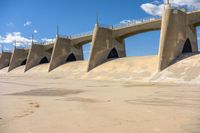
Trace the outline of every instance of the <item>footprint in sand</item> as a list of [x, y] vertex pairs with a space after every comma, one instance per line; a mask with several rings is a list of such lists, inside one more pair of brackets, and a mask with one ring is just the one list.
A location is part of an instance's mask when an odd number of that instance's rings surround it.
[[20, 114], [14, 117], [20, 118], [23, 117], [30, 115], [34, 113], [35, 108], [39, 108], [41, 106], [36, 102], [30, 102], [28, 103], [29, 107]]

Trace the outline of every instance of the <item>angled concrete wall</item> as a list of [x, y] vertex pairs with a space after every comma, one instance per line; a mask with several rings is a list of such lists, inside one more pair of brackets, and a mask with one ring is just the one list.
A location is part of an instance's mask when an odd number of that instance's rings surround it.
[[4, 68], [8, 66], [9, 66], [10, 61], [12, 53], [8, 52], [3, 52], [0, 57], [0, 69]]
[[[57, 37], [56, 42], [55, 42], [53, 50], [51, 59], [50, 63], [49, 70], [50, 71], [63, 64], [70, 61], [80, 60], [83, 60], [83, 54], [82, 45], [76, 45], [71, 41], [73, 40], [65, 38], [59, 37]], [[69, 57], [70, 55], [74, 57], [72, 60], [68, 59], [71, 57]], [[78, 44], [81, 42], [77, 40], [75, 40], [79, 43]]]
[[160, 38], [159, 58], [159, 62], [158, 71], [161, 71], [170, 65], [171, 65], [174, 60], [180, 55], [181, 55], [185, 44], [186, 44], [186, 40], [190, 39], [189, 40], [191, 44], [192, 50], [192, 52], [194, 52], [198, 51], [197, 40], [197, 35], [196, 28], [188, 24], [187, 15], [188, 14], [179, 10], [171, 9], [169, 7], [165, 7], [165, 10], [162, 17], [162, 26]]
[[89, 71], [101, 64], [106, 62], [106, 61], [110, 60], [109, 57], [110, 52], [114, 49], [115, 49], [118, 55], [116, 56], [121, 57], [125, 57], [126, 55], [124, 41], [123, 39], [118, 39], [113, 38], [113, 31], [110, 29], [99, 27], [96, 23], [95, 28], [93, 33], [92, 44], [91, 52], [89, 60], [88, 68], [87, 70]]
[[29, 52], [26, 65], [25, 70], [26, 71], [37, 65], [39, 65], [42, 59], [46, 57], [49, 63], [51, 56], [52, 52], [52, 48], [53, 44], [52, 46], [50, 45], [43, 45], [33, 44]]
[[25, 65], [26, 63], [29, 50], [27, 49], [19, 49], [15, 48], [12, 54], [12, 55], [8, 71], [10, 71], [22, 65]]

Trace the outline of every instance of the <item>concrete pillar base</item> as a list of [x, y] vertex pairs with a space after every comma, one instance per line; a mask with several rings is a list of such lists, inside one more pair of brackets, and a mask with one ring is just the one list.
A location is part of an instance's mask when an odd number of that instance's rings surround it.
[[22, 65], [25, 65], [26, 63], [28, 54], [28, 50], [24, 49], [14, 49], [14, 51], [12, 55], [8, 71], [9, 72], [14, 69]]
[[48, 50], [45, 48], [49, 46], [47, 45], [48, 46], [42, 45], [33, 44], [29, 52], [26, 65], [25, 70], [26, 71], [37, 65], [44, 63], [45, 63], [46, 60], [46, 63], [50, 61], [51, 56], [51, 52], [52, 52], [49, 48]]
[[70, 39], [58, 37], [56, 40], [56, 42], [54, 46], [52, 55], [49, 68], [49, 71], [51, 71], [57, 67], [61, 65], [66, 63], [67, 62], [79, 60], [83, 60], [83, 52], [81, 44], [80, 46], [76, 45], [75, 47], [72, 43]]
[[125, 51], [125, 47], [124, 40], [122, 39], [118, 39], [118, 40], [113, 37], [113, 31], [110, 29], [100, 27], [97, 25], [95, 25], [95, 28], [93, 33], [92, 44], [91, 54], [90, 55], [88, 67], [88, 71], [89, 71], [98, 66], [102, 64], [111, 59], [117, 58], [124, 57], [126, 56]]
[[0, 69], [2, 69], [8, 66], [9, 66], [12, 53], [7, 52], [3, 52], [0, 57]]
[[158, 71], [162, 71], [163, 70], [173, 63], [174, 60], [184, 52], [194, 52], [198, 51], [197, 39], [197, 35], [196, 28], [191, 25], [188, 24], [187, 17], [187, 13], [183, 12], [182, 11], [168, 8], [167, 10], [166, 8], [163, 14], [162, 21], [161, 35], [160, 40], [159, 58], [159, 62]]

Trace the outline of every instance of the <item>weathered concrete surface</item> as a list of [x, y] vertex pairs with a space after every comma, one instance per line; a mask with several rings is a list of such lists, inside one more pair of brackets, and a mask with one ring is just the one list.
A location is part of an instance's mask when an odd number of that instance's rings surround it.
[[179, 56], [183, 53], [183, 50], [188, 41], [191, 45], [191, 52], [197, 52], [198, 50], [197, 39], [197, 35], [196, 28], [188, 23], [187, 13], [183, 12], [179, 10], [171, 9], [166, 7], [162, 17], [162, 26], [160, 38], [159, 58], [159, 62], [158, 71], [161, 71], [167, 67]]
[[79, 37], [81, 38], [69, 39], [67, 38], [57, 37], [53, 50], [53, 51], [50, 63], [49, 70], [50, 71], [63, 64], [67, 62], [81, 60], [83, 60], [83, 52], [82, 45], [91, 41], [92, 39], [92, 35], [88, 35], [90, 36]]
[[2, 54], [1, 52], [0, 59], [0, 69], [4, 68], [8, 66], [9, 66], [12, 53], [8, 52], [3, 52]]
[[190, 13], [189, 13], [187, 18], [189, 19], [187, 20], [190, 25], [196, 26], [200, 26], [200, 11], [194, 11]]
[[[124, 40], [119, 38], [117, 39], [113, 38], [113, 31], [110, 29], [99, 27], [96, 23], [95, 28], [93, 33], [92, 44], [91, 52], [90, 54], [88, 68], [87, 70], [89, 71], [101, 64], [104, 63], [109, 60], [109, 55], [111, 54], [112, 50], [116, 50], [115, 51], [117, 55], [116, 58], [120, 57], [124, 57], [126, 56]], [[115, 58], [114, 56], [113, 60]]]
[[[33, 44], [29, 52], [27, 61], [26, 65], [25, 70], [26, 71], [37, 65], [39, 65], [41, 63], [46, 63], [50, 61], [51, 56], [53, 48], [53, 44], [45, 45], [43, 45]], [[44, 62], [41, 60], [46, 59], [47, 59], [47, 62]]]
[[22, 66], [20, 65], [25, 65], [27, 60], [27, 58], [29, 51], [28, 49], [21, 49], [15, 48], [12, 54], [12, 55], [8, 71], [9, 71], [9, 72], [17, 67]]

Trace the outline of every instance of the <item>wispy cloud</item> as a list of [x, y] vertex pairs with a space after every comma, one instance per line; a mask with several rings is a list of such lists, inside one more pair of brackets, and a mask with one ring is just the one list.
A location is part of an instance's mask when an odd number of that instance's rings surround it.
[[55, 39], [51, 38], [43, 38], [41, 39], [44, 43], [45, 41], [45, 45], [46, 44], [50, 43], [55, 42]]
[[[0, 36], [0, 43], [7, 44], [14, 44], [16, 42], [17, 47], [18, 46], [31, 45], [32, 41], [33, 40], [22, 36], [20, 32], [14, 32], [12, 33], [8, 33], [8, 34], [4, 36]], [[35, 39], [34, 41], [36, 41]]]
[[38, 31], [36, 29], [32, 32], [37, 33], [38, 33]]
[[[141, 5], [141, 9], [145, 11], [147, 13], [154, 16], [160, 16], [162, 15], [164, 4], [162, 3], [167, 1], [165, 0], [159, 1], [157, 0], [152, 1], [154, 2], [149, 3], [145, 3]], [[186, 7], [190, 10], [196, 9], [200, 9], [200, 0], [170, 0], [170, 3], [174, 6], [179, 6]]]
[[30, 26], [32, 22], [31, 21], [27, 21], [24, 23], [24, 27], [29, 26]]

